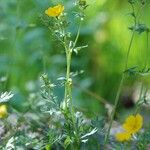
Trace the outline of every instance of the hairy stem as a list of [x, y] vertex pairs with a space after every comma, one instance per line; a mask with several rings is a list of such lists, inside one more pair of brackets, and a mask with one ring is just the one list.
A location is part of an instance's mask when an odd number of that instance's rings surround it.
[[[74, 129], [75, 131], [75, 135], [77, 146], [78, 148], [79, 144], [79, 139], [78, 130], [76, 126], [76, 121], [74, 115], [75, 113], [73, 105], [72, 96], [72, 80], [70, 76], [70, 73], [71, 61], [73, 49], [74, 49], [76, 45], [80, 34], [81, 22], [80, 23], [77, 33], [74, 43], [74, 45], [72, 49], [68, 46], [67, 45], [67, 44], [64, 40], [64, 44], [66, 55], [66, 61], [67, 65], [66, 74], [65, 92], [64, 101], [65, 99], [65, 109], [68, 109], [69, 107], [70, 111], [71, 115]], [[68, 105], [69, 103], [69, 106]]]
[[68, 100], [69, 98], [69, 102], [70, 100], [72, 104], [72, 97], [71, 86], [72, 82], [70, 76], [70, 71], [71, 61], [71, 57], [72, 53], [71, 50], [66, 47], [66, 57], [67, 65], [66, 76], [65, 91], [65, 99], [64, 97], [65, 101], [65, 107], [67, 107]]

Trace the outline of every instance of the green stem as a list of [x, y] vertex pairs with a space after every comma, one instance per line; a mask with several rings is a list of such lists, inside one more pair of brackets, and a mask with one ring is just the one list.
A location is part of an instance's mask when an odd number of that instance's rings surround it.
[[66, 76], [65, 91], [65, 108], [68, 109], [68, 104], [67, 106], [68, 102], [68, 98], [69, 100], [69, 106], [72, 119], [74, 129], [76, 134], [75, 137], [77, 142], [77, 146], [79, 146], [78, 130], [76, 126], [75, 119], [74, 115], [75, 113], [72, 100], [72, 86], [71, 88], [72, 84], [72, 79], [70, 77], [70, 70], [71, 62], [72, 50], [66, 47], [66, 53], [67, 67]]
[[[66, 53], [67, 68], [66, 72], [66, 76], [65, 91], [65, 108], [69, 107], [67, 106], [68, 100], [69, 98], [69, 103], [70, 107], [71, 115], [73, 123], [73, 126], [76, 134], [75, 135], [76, 140], [77, 144], [77, 147], [79, 147], [79, 139], [78, 130], [76, 126], [76, 121], [74, 115], [75, 113], [73, 105], [72, 96], [72, 79], [70, 77], [70, 69], [71, 65], [72, 51], [74, 49], [71, 49], [67, 46], [66, 42], [64, 40], [64, 45]], [[73, 48], [76, 46], [80, 33], [81, 25], [81, 21], [77, 32], [77, 34], [74, 42], [74, 46]]]
[[[107, 133], [106, 132], [105, 141], [105, 146], [107, 144], [110, 133], [110, 132], [112, 125], [115, 115], [117, 107], [119, 102], [119, 98], [123, 84], [125, 77], [125, 73], [123, 73], [121, 79], [118, 90], [116, 95], [114, 108], [113, 109], [111, 118]], [[128, 65], [129, 56], [131, 49], [131, 48], [133, 41], [135, 33], [135, 31], [133, 31], [132, 34], [128, 49], [125, 63], [124, 71], [127, 69]]]
[[[143, 91], [144, 86], [143, 82], [140, 89], [140, 93], [139, 98], [137, 102], [138, 105], [139, 100], [140, 101], [141, 100]], [[137, 105], [136, 107], [134, 115], [135, 114], [136, 115], [140, 108], [141, 107]], [[140, 104], [139, 103], [139, 105], [140, 105]]]
[[65, 107], [67, 107], [67, 103], [68, 103], [67, 101], [69, 98], [72, 104], [72, 98], [71, 85], [72, 83], [70, 82], [72, 82], [70, 77], [70, 73], [71, 59], [72, 53], [70, 49], [68, 49], [65, 45], [66, 53], [66, 57], [67, 65], [66, 76], [65, 91]]
[[147, 65], [148, 58], [149, 44], [149, 31], [147, 31], [146, 34], [146, 43], [147, 41], [146, 46], [146, 52], [144, 65], [144, 69], [146, 69]]
[[[106, 146], [106, 144], [107, 144], [110, 133], [110, 128], [111, 130], [112, 125], [115, 115], [117, 107], [119, 102], [119, 98], [123, 84], [125, 78], [125, 74], [123, 72], [121, 79], [118, 90], [116, 96], [115, 101], [115, 105], [112, 111], [112, 114], [110, 122], [108, 129], [108, 131], [106, 133], [105, 137], [104, 146]], [[135, 28], [137, 24], [137, 22], [139, 18], [141, 9], [142, 9], [142, 6], [140, 6], [135, 17], [134, 24], [134, 29], [132, 33], [131, 39], [129, 45], [127, 53], [127, 55], [125, 63], [124, 71], [126, 71], [128, 67], [128, 62], [131, 49], [135, 33]], [[132, 4], [132, 10], [134, 14], [135, 12], [133, 5]]]
[[[146, 69], [147, 65], [148, 57], [149, 43], [149, 31], [147, 31], [146, 34], [146, 43], [147, 41], [146, 46], [147, 44], [146, 49], [146, 53], [144, 63], [144, 71]], [[138, 104], [138, 102], [140, 102], [141, 98], [142, 100], [142, 95], [144, 87], [144, 83], [142, 83], [140, 91], [139, 99], [138, 99], [137, 104]], [[135, 108], [135, 113], [133, 114], [137, 114], [141, 106], [140, 103], [139, 106], [137, 105], [136, 110]]]
[[79, 26], [76, 37], [74, 43], [74, 47], [75, 47], [79, 38], [81, 28], [82, 20], [80, 20]]
[[[66, 77], [65, 92], [65, 104], [67, 108], [67, 100], [69, 97], [71, 105], [71, 110], [74, 111], [73, 105], [72, 102], [72, 92], [71, 88], [72, 84], [72, 81], [70, 77], [70, 71], [71, 61], [72, 53], [72, 49], [68, 48], [66, 43], [64, 40], [64, 45], [66, 53], [67, 65]], [[80, 33], [81, 25], [82, 21], [80, 19], [80, 22], [77, 33], [74, 43], [74, 47], [73, 48], [76, 46]]]
[[[111, 118], [110, 123], [108, 129], [108, 131], [106, 133], [104, 143], [104, 147], [105, 147], [108, 141], [108, 140], [110, 133], [110, 132], [112, 125], [115, 115], [117, 107], [119, 102], [119, 98], [123, 84], [125, 78], [125, 74], [123, 72], [121, 79], [118, 90], [116, 96], [115, 101], [115, 105], [113, 109]], [[128, 62], [131, 49], [135, 33], [135, 31], [135, 27], [133, 31], [132, 34], [131, 39], [129, 45], [126, 58], [125, 64], [124, 71], [126, 71], [128, 67]], [[142, 6], [140, 6], [135, 17], [134, 23], [134, 27], [137, 25], [137, 21], [138, 21], [140, 15], [140, 11], [142, 8]], [[133, 5], [132, 6], [133, 13], [135, 13], [135, 11]]]

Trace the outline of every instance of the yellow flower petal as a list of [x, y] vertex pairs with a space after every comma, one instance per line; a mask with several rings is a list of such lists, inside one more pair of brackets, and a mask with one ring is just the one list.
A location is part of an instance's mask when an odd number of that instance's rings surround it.
[[137, 116], [131, 115], [128, 117], [123, 125], [124, 130], [131, 133], [131, 134], [134, 133], [138, 132], [142, 127], [143, 123], [143, 119], [141, 115], [139, 114], [135, 115]]
[[0, 105], [0, 119], [3, 118], [5, 118], [7, 115], [7, 109], [6, 105]]
[[49, 7], [46, 11], [45, 9], [45, 14], [49, 16], [50, 17], [56, 17], [60, 15], [64, 10], [64, 6], [59, 4], [60, 5], [53, 6], [55, 7]]
[[143, 117], [139, 114], [138, 113], [135, 117], [136, 124], [139, 131], [142, 127], [143, 125]]
[[121, 133], [117, 133], [115, 136], [116, 140], [120, 142], [127, 141], [131, 139], [131, 134], [127, 132], [119, 132]]
[[125, 123], [123, 125], [124, 130], [129, 131], [132, 129], [133, 124], [135, 124], [135, 117], [132, 115], [130, 115], [125, 121]]

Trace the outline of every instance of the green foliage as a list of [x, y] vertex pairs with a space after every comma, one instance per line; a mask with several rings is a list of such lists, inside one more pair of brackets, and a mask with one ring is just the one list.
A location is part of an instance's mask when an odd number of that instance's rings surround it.
[[[113, 124], [114, 118], [119, 122], [123, 115], [114, 111], [114, 117], [111, 110], [118, 107], [112, 105], [122, 70], [122, 66], [126, 52], [125, 50], [128, 45], [129, 38], [129, 30], [134, 34], [129, 45], [129, 51], [132, 49], [127, 65], [123, 71], [123, 80], [127, 83], [122, 85], [117, 95], [117, 99], [124, 99], [119, 95], [124, 92], [125, 88], [129, 86], [136, 90], [135, 86], [138, 81], [142, 82], [139, 98], [134, 102], [135, 106], [131, 111], [137, 113], [142, 108], [149, 105], [148, 89], [150, 69], [149, 56], [149, 38], [149, 1], [141, 0], [128, 0], [129, 4], [126, 0], [118, 1], [110, 1], [106, 0], [96, 1], [84, 0], [68, 1], [28, 0], [0, 0], [0, 15], [1, 19], [0, 26], [0, 103], [8, 105], [8, 118], [0, 120], [0, 149], [4, 150], [35, 149], [35, 150], [68, 149], [94, 150], [106, 148], [107, 149], [147, 149], [150, 139], [149, 130], [144, 127], [142, 131], [134, 135], [130, 141], [121, 143], [114, 139], [115, 132], [108, 136], [108, 141], [105, 139], [108, 132], [107, 128], [111, 118]], [[60, 16], [54, 17], [49, 17], [44, 14], [44, 10], [51, 6], [55, 5], [58, 3], [64, 4], [65, 8], [64, 13]], [[128, 4], [131, 5], [131, 12], [127, 13], [132, 17], [133, 25], [129, 25], [130, 23], [123, 14], [126, 14]], [[37, 80], [40, 75], [40, 82]], [[107, 104], [109, 111], [106, 111]], [[126, 26], [130, 26], [127, 31]], [[145, 33], [147, 38], [145, 41]], [[122, 106], [120, 109], [122, 114]]]
[[149, 28], [147, 28], [145, 24], [138, 24], [135, 26], [129, 27], [130, 30], [138, 32], [140, 34], [144, 32], [149, 32]]

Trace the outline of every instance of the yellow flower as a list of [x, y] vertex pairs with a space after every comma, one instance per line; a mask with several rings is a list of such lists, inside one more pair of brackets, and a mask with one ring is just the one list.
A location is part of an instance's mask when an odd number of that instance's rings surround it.
[[5, 118], [7, 115], [7, 109], [6, 105], [0, 105], [0, 119], [3, 118]]
[[59, 4], [60, 5], [53, 6], [55, 7], [49, 7], [46, 11], [45, 9], [45, 14], [49, 16], [50, 17], [58, 17], [64, 10], [64, 6]]
[[133, 134], [139, 131], [142, 127], [143, 123], [143, 119], [141, 115], [139, 114], [135, 115], [136, 116], [132, 115], [131, 115], [128, 117], [123, 125], [123, 127], [125, 131], [131, 133], [129, 134]]
[[131, 134], [127, 132], [119, 132], [121, 133], [117, 133], [115, 136], [116, 140], [120, 142], [127, 141], [131, 139]]
[[143, 122], [143, 117], [139, 114], [135, 114], [137, 115], [131, 115], [126, 119], [124, 125], [123, 123], [123, 127], [124, 131], [116, 134], [115, 136], [117, 141], [123, 142], [124, 141], [130, 140], [132, 135], [133, 134], [137, 132], [142, 128]]

